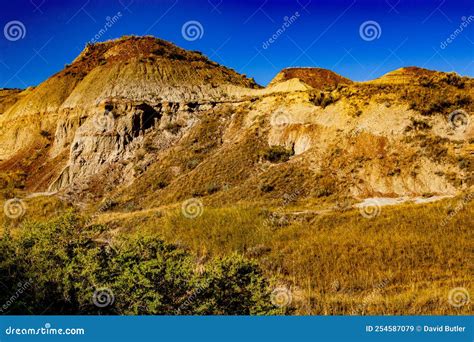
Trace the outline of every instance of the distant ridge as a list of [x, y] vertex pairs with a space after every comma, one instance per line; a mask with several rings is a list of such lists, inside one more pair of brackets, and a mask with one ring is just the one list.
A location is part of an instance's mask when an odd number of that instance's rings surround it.
[[293, 78], [297, 78], [310, 86], [317, 89], [327, 87], [327, 86], [331, 87], [336, 86], [339, 84], [349, 84], [354, 83], [349, 79], [344, 77], [332, 71], [325, 69], [321, 68], [309, 67], [289, 67], [291, 68], [286, 68], [279, 72], [275, 77], [270, 83], [269, 86], [273, 86], [274, 84], [286, 81]]

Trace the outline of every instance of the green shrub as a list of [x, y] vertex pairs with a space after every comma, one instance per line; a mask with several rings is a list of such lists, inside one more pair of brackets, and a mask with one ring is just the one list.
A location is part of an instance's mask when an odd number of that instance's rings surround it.
[[331, 93], [325, 92], [315, 92], [310, 95], [310, 100], [315, 106], [319, 106], [323, 108], [325, 108], [331, 104], [337, 102], [339, 98]]
[[125, 240], [121, 246], [119, 252], [112, 259], [109, 267], [103, 270], [117, 275], [110, 284], [103, 284], [110, 287], [115, 295], [115, 306], [117, 311], [122, 314], [175, 314], [186, 298], [188, 293], [193, 290], [193, 260], [189, 254], [175, 246], [166, 244], [157, 238], [146, 237]]
[[471, 160], [468, 159], [463, 157], [459, 157], [458, 160], [458, 164], [460, 169], [470, 169], [471, 165]]
[[215, 193], [221, 190], [221, 186], [219, 184], [215, 183], [209, 183], [206, 187], [206, 191], [208, 195], [214, 194]]
[[[281, 312], [271, 303], [269, 284], [257, 264], [236, 254], [224, 259], [211, 260], [201, 273], [193, 256], [183, 249], [164, 242], [155, 236], [137, 236], [117, 239], [112, 242], [100, 238], [108, 228], [98, 225], [91, 225], [71, 213], [47, 222], [30, 222], [23, 225], [18, 235], [13, 238], [7, 234], [0, 239], [0, 281], [8, 290], [0, 290], [0, 303], [9, 303], [0, 307], [0, 314], [123, 314], [127, 315], [148, 314], [271, 314]], [[17, 297], [17, 288], [27, 283], [28, 287]]]
[[286, 148], [282, 146], [271, 146], [265, 150], [261, 151], [260, 154], [263, 158], [265, 160], [269, 161], [273, 163], [284, 162], [289, 161], [290, 157], [294, 155], [294, 151]]
[[459, 89], [463, 89], [465, 86], [465, 82], [463, 78], [457, 74], [453, 72], [452, 73], [448, 73], [443, 76], [442, 81], [449, 85], [456, 87]]
[[175, 134], [179, 133], [179, 132], [182, 127], [183, 126], [176, 122], [172, 123], [171, 122], [167, 124], [164, 129], [170, 132], [170, 133]]
[[422, 108], [421, 114], [426, 115], [430, 115], [436, 113], [443, 113], [445, 109], [446, 109], [452, 106], [452, 104], [449, 100], [443, 99], [439, 99], [434, 102], [430, 103], [428, 107], [423, 109]]
[[322, 187], [315, 190], [315, 194], [318, 198], [331, 196], [334, 192], [335, 191], [331, 188], [326, 187]]
[[154, 145], [152, 140], [148, 139], [144, 141], [143, 148], [146, 152], [154, 152], [158, 150]]
[[191, 159], [186, 162], [186, 167], [188, 170], [192, 170], [194, 169], [200, 164], [201, 160], [196, 158], [192, 159]]
[[164, 180], [161, 180], [156, 183], [156, 188], [161, 189], [162, 189], [166, 188], [169, 184], [170, 183]]
[[51, 137], [51, 133], [45, 130], [41, 130], [40, 133], [41, 136], [46, 138], [50, 138]]
[[266, 193], [270, 192], [274, 190], [274, 186], [270, 184], [263, 184], [260, 186], [260, 190], [265, 193]]
[[436, 88], [437, 86], [437, 85], [435, 81], [432, 77], [422, 76], [419, 80], [421, 86], [428, 88]]
[[411, 119], [412, 122], [410, 126], [408, 126], [412, 129], [417, 130], [424, 130], [431, 129], [432, 127], [429, 123], [423, 120], [418, 120], [414, 118]]

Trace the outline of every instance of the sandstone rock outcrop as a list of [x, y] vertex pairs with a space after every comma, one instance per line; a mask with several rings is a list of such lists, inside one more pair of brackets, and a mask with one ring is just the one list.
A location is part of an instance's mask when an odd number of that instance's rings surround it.
[[79, 202], [95, 201], [112, 195], [124, 203], [131, 201], [142, 208], [169, 203], [192, 196], [206, 196], [220, 203], [243, 200], [274, 199], [296, 191], [299, 198], [394, 196], [416, 196], [428, 194], [451, 195], [473, 187], [472, 143], [474, 134], [472, 114], [473, 79], [414, 67], [400, 69], [373, 81], [356, 83], [328, 70], [316, 68], [291, 68], [281, 71], [266, 88], [259, 87], [253, 80], [211, 61], [198, 52], [185, 51], [170, 43], [150, 37], [127, 37], [89, 46], [67, 67], [37, 87], [20, 92], [16, 90], [0, 90], [0, 172], [26, 172], [26, 191], [53, 191]]

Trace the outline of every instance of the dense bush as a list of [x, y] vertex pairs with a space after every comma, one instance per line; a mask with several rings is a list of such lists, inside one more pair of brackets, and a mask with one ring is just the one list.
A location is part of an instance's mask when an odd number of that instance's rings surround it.
[[444, 95], [441, 97], [435, 97], [430, 95], [424, 94], [419, 94], [418, 98], [413, 98], [410, 104], [410, 108], [419, 111], [422, 115], [429, 116], [436, 114], [448, 113], [456, 109], [465, 107], [471, 104], [472, 100], [469, 96], [465, 95], [458, 95], [451, 97]]
[[164, 242], [156, 237], [138, 236], [114, 239], [114, 243], [99, 239], [106, 228], [102, 226], [88, 226], [79, 218], [71, 213], [45, 223], [31, 222], [24, 224], [14, 238], [6, 234], [0, 241], [0, 284], [3, 288], [0, 292], [0, 314], [201, 314], [277, 314], [283, 311], [271, 304], [269, 284], [256, 264], [238, 255], [212, 260], [204, 265], [198, 265], [194, 257], [182, 249]]
[[229, 314], [248, 315], [278, 313], [278, 310], [271, 304], [268, 286], [257, 264], [246, 260], [241, 255], [233, 254], [209, 265], [205, 270], [201, 279], [198, 285], [199, 292], [196, 296], [198, 305], [195, 309], [199, 314], [212, 314], [218, 315]]

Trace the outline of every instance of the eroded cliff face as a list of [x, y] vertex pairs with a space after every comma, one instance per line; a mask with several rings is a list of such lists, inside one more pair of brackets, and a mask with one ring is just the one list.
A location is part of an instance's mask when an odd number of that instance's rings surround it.
[[112, 197], [144, 208], [170, 203], [194, 196], [206, 196], [217, 203], [279, 198], [292, 193], [299, 199], [386, 196], [452, 195], [472, 188], [473, 163], [472, 159], [473, 123], [471, 119], [473, 88], [473, 79], [416, 68], [401, 69], [371, 82], [355, 83], [329, 71], [320, 69], [288, 69], [279, 74], [266, 89], [261, 89], [251, 80], [213, 62], [196, 52], [188, 52], [166, 42], [149, 37], [142, 38], [131, 37], [88, 47], [71, 65], [38, 87], [14, 94], [15, 100], [0, 101], [6, 110], [0, 117], [0, 172], [23, 170], [27, 176], [26, 191], [50, 191], [77, 203], [86, 203]]
[[115, 173], [120, 172], [121, 183], [126, 184], [132, 180], [140, 164], [150, 163], [150, 155], [142, 151], [143, 147], [155, 151], [163, 150], [174, 144], [182, 134], [191, 128], [195, 119], [192, 114], [200, 105], [196, 103], [182, 103], [164, 102], [151, 105], [145, 102], [120, 101], [107, 101], [89, 110], [87, 115], [69, 116], [58, 123], [54, 141], [51, 151], [52, 158], [61, 153], [62, 149], [69, 149], [69, 158], [66, 166], [59, 176], [49, 187], [49, 191], [57, 191], [70, 186], [79, 186], [85, 183], [92, 177], [105, 173], [112, 168]]
[[126, 101], [143, 101], [148, 103], [196, 101], [202, 99], [217, 99], [226, 96], [228, 87], [257, 87], [255, 82], [231, 70], [209, 60], [200, 53], [187, 51], [165, 41], [150, 37], [129, 37], [88, 46], [73, 63], [34, 89], [29, 89], [17, 95], [22, 98], [6, 108], [7, 100], [2, 100], [6, 109], [0, 117], [0, 159], [8, 159], [18, 152], [34, 145], [39, 131], [46, 131], [53, 133], [58, 122], [70, 113], [86, 113], [101, 103], [110, 99], [122, 99]]

